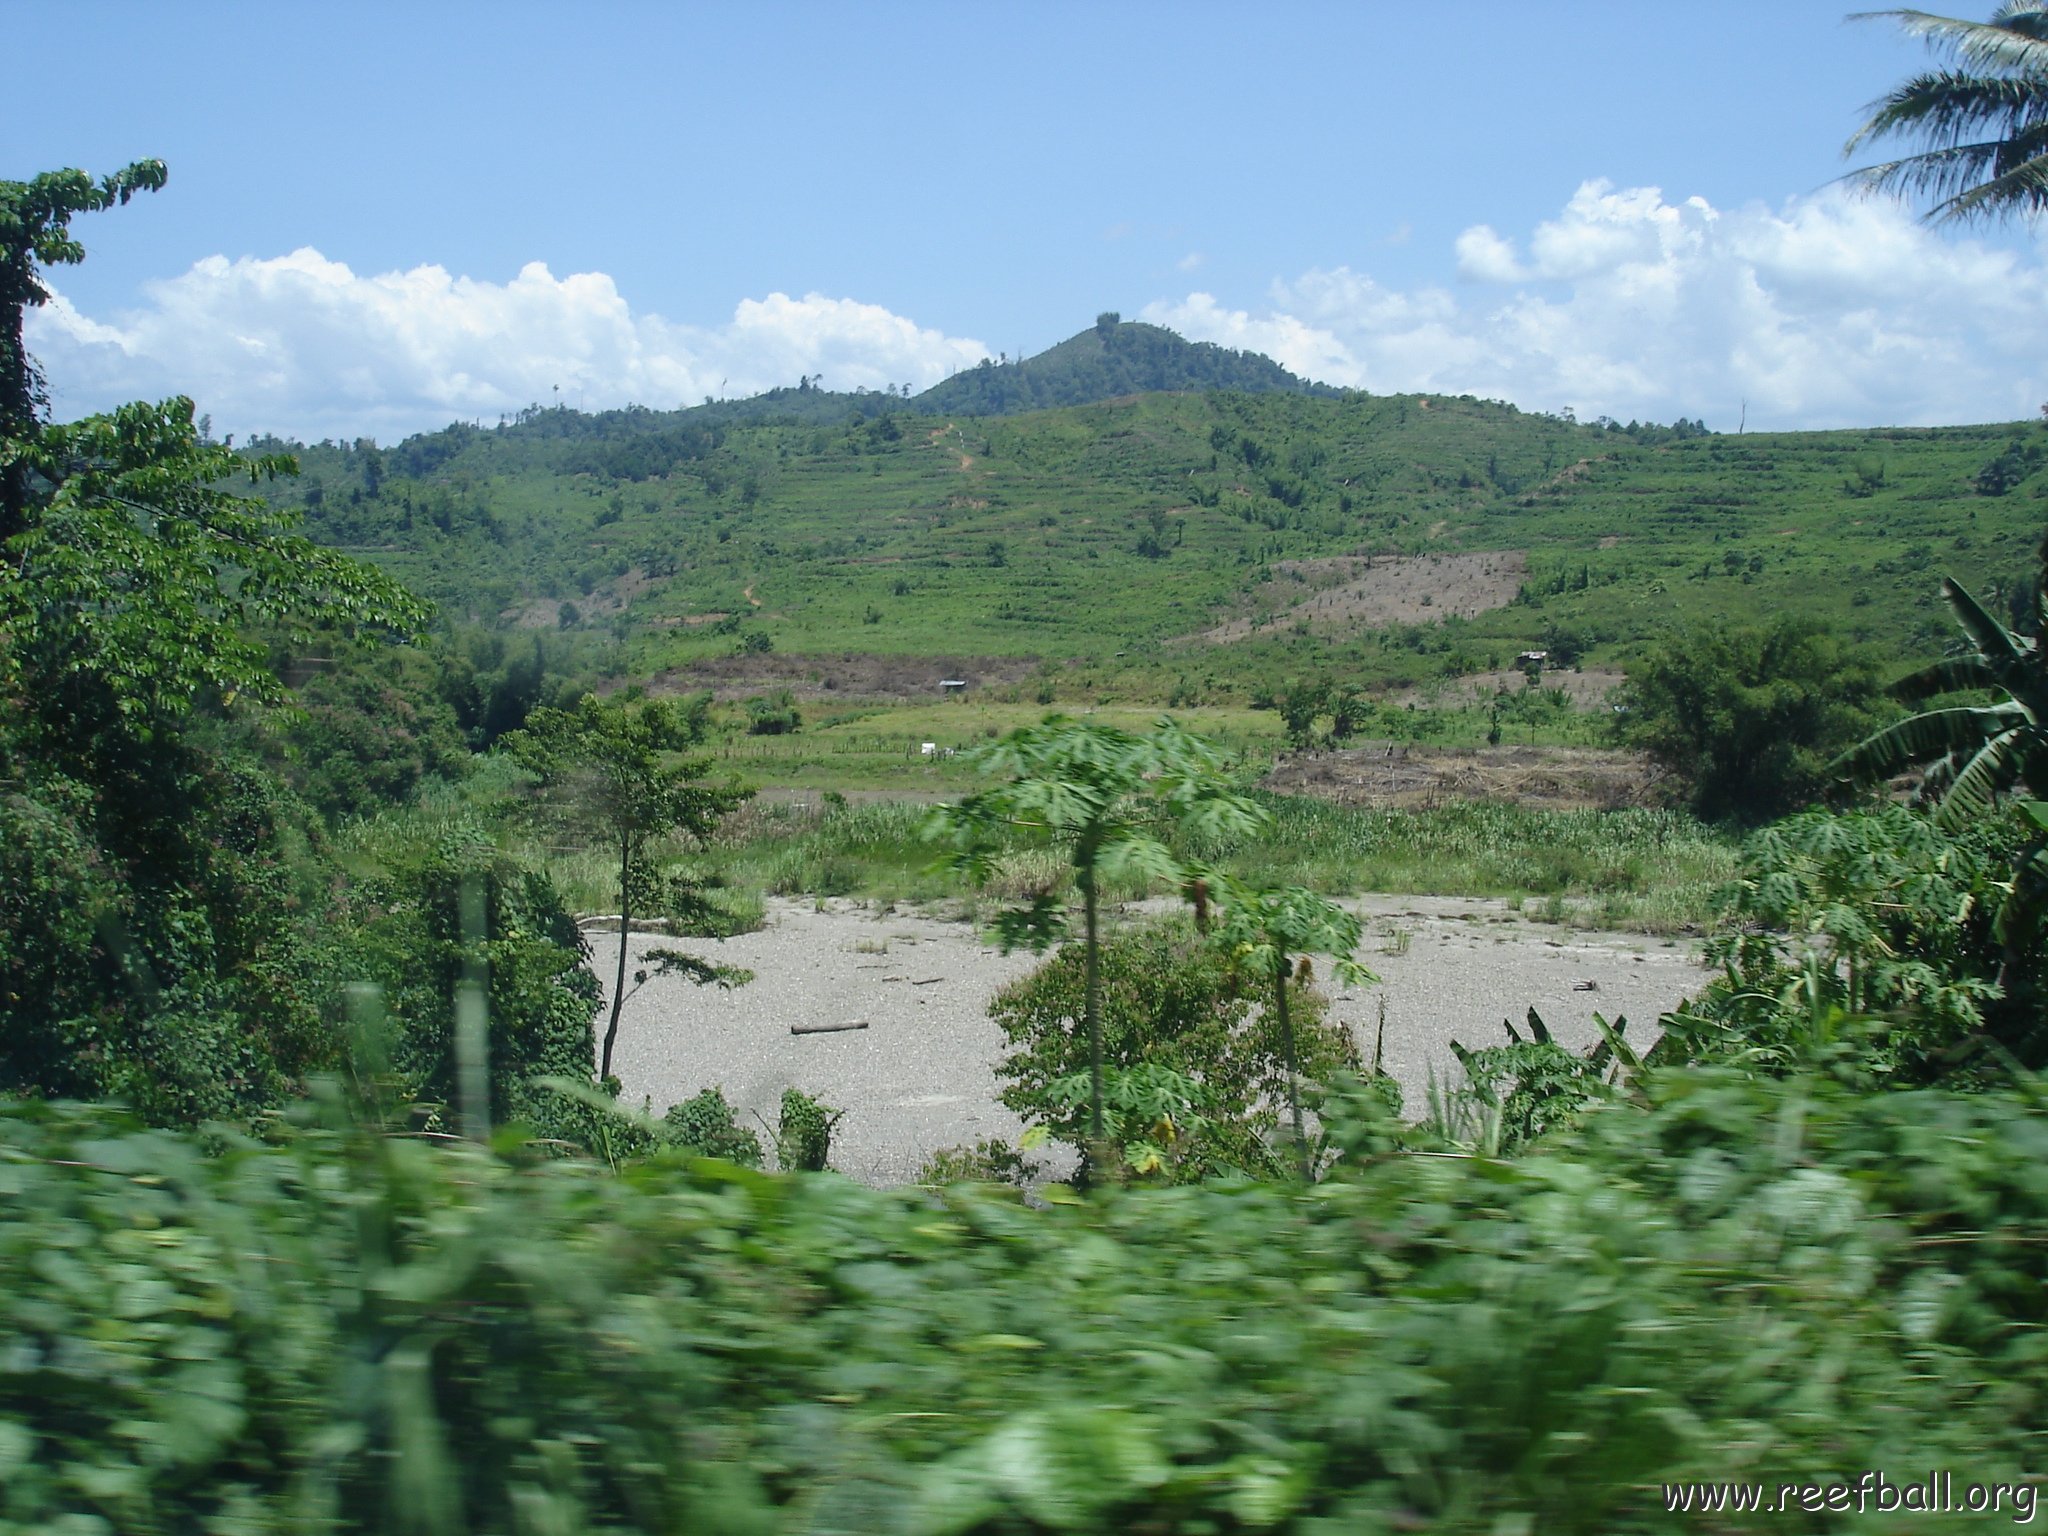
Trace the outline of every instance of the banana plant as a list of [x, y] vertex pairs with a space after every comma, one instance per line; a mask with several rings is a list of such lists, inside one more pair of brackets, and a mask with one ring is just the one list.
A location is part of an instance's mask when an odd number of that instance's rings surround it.
[[[1879, 731], [1836, 759], [1830, 770], [1855, 782], [1875, 783], [1916, 764], [1928, 768], [1922, 791], [1943, 830], [1958, 831], [1990, 812], [1996, 800], [2023, 788], [2035, 796], [2048, 794], [2048, 665], [2037, 638], [2008, 631], [1956, 580], [1944, 578], [1942, 592], [1976, 654], [1947, 659], [1908, 675], [1892, 686], [1894, 695], [1910, 702], [1976, 689], [2004, 695], [1992, 704], [1924, 710]], [[2048, 611], [2048, 560], [2044, 563], [2035, 611]]]

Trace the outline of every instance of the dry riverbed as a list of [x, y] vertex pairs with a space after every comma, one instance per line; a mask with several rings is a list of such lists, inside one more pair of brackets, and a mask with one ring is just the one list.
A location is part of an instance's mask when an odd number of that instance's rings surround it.
[[[996, 1136], [1015, 1142], [1024, 1126], [996, 1102], [1002, 1035], [985, 1011], [994, 992], [1038, 963], [1028, 954], [1001, 955], [967, 924], [901, 912], [875, 913], [856, 903], [771, 900], [763, 930], [723, 941], [632, 935], [629, 974], [649, 947], [671, 947], [756, 972], [755, 982], [728, 992], [671, 977], [652, 979], [626, 1002], [614, 1064], [631, 1105], [646, 1100], [656, 1114], [708, 1085], [719, 1085], [748, 1124], [774, 1120], [783, 1089], [796, 1086], [847, 1112], [834, 1134], [833, 1166], [875, 1185], [907, 1182], [932, 1151]], [[1421, 1106], [1430, 1074], [1455, 1081], [1450, 1039], [1475, 1047], [1505, 1042], [1501, 1021], [1537, 1009], [1562, 1044], [1581, 1049], [1598, 1038], [1590, 1016], [1629, 1017], [1631, 1039], [1646, 1040], [1657, 1016], [1700, 989], [1706, 979], [1694, 942], [1571, 930], [1526, 919], [1498, 901], [1429, 897], [1369, 897], [1350, 903], [1365, 918], [1366, 938], [1357, 957], [1383, 980], [1336, 993], [1332, 1015], [1352, 1028], [1368, 1061], [1374, 1054], [1384, 1008], [1383, 1066], [1401, 1082], [1411, 1113]], [[616, 933], [595, 932], [593, 966], [608, 988], [613, 972]], [[864, 1028], [791, 1033], [854, 1023]]]

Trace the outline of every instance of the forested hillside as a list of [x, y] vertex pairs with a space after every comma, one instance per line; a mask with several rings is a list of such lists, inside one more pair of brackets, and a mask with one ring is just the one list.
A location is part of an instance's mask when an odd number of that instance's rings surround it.
[[[1152, 394], [1020, 414], [927, 416], [803, 388], [781, 392], [789, 419], [538, 410], [497, 429], [458, 427], [391, 447], [319, 445], [301, 451], [304, 475], [274, 492], [304, 510], [313, 536], [384, 565], [463, 623], [573, 631], [637, 676], [686, 669], [746, 645], [787, 655], [948, 653], [1086, 663], [1130, 692], [1228, 698], [1307, 665], [1340, 666], [1366, 681], [1411, 683], [1500, 667], [1524, 649], [1545, 649], [1564, 664], [1621, 663], [1674, 624], [1727, 611], [1800, 614], [1904, 655], [1935, 655], [1948, 632], [1932, 586], [1945, 573], [1999, 595], [2024, 574], [2048, 489], [2048, 430], [2038, 425], [1733, 436], [1696, 426], [1584, 425], [1466, 398], [1275, 392]], [[1105, 349], [1092, 331], [1045, 356]]]

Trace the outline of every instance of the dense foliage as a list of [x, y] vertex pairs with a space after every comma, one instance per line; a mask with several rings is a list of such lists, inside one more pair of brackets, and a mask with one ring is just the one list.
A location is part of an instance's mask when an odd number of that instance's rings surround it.
[[[298, 780], [331, 813], [358, 811], [465, 765], [449, 709], [389, 713], [359, 644], [420, 631], [426, 610], [391, 578], [303, 537], [295, 509], [238, 492], [236, 484], [294, 473], [289, 459], [239, 456], [209, 437], [186, 399], [134, 404], [64, 425], [41, 421], [39, 380], [19, 341], [20, 309], [39, 300], [38, 265], [80, 259], [65, 220], [162, 184], [163, 166], [149, 161], [97, 184], [73, 172], [0, 186], [0, 331], [0, 457], [8, 490], [0, 532], [0, 1031], [0, 1093], [122, 1100], [153, 1122], [252, 1121], [298, 1095], [310, 1075], [340, 1061], [348, 985], [381, 980], [394, 1014], [394, 1087], [413, 1099], [450, 1100], [447, 1015], [453, 974], [489, 964], [500, 1014], [500, 1106], [521, 1107], [526, 1077], [549, 1070], [588, 1076], [590, 983], [574, 933], [546, 881], [480, 851], [445, 847], [388, 865], [371, 887], [350, 888], [330, 858], [320, 823], [271, 768], [282, 740], [316, 759]], [[270, 733], [288, 696], [282, 671], [316, 648], [339, 667], [311, 709]], [[458, 888], [473, 888], [483, 913], [472, 936], [454, 932]], [[381, 673], [401, 698], [425, 693], [396, 661]]]
[[[704, 1530], [929, 1533], [1666, 1529], [1662, 1482], [1851, 1480], [1870, 1467], [1999, 1480], [2031, 1468], [2043, 1429], [2045, 1114], [2030, 1093], [1856, 1095], [1830, 1083], [1686, 1072], [1653, 1078], [1648, 1109], [1610, 1108], [1536, 1158], [1368, 1160], [1312, 1190], [1256, 1184], [1122, 1191], [1041, 1212], [963, 1189], [938, 1198], [660, 1160], [622, 1176], [316, 1126], [210, 1158], [179, 1136], [128, 1131], [103, 1113], [18, 1108], [0, 1117], [0, 1187], [18, 1218], [0, 1226], [0, 1529], [319, 1531]], [[1370, 1117], [1337, 1126], [1340, 1141], [1370, 1147]]]
[[2014, 1061], [2036, 1069], [2048, 1062], [2048, 1019], [2042, 996], [2043, 936], [2039, 909], [2015, 912], [2010, 872], [2016, 851], [2035, 831], [2014, 815], [1949, 833], [1924, 814], [1896, 806], [1850, 814], [1806, 813], [1755, 833], [1729, 896], [1729, 924], [1708, 948], [1724, 974], [1666, 1021], [1661, 1053], [1668, 1059], [1734, 1060], [1770, 1073], [1825, 1068], [1866, 1086], [2004, 1080]]
[[[1229, 1171], [1283, 1177], [1289, 1158], [1274, 1146], [1289, 1092], [1288, 1054], [1277, 1010], [1260, 1005], [1270, 986], [1267, 971], [1244, 974], [1226, 952], [1184, 922], [1127, 929], [1104, 943], [1100, 960], [1102, 1049], [1107, 1138], [1131, 1169], [1189, 1181]], [[1090, 1044], [1082, 1026], [1087, 963], [1078, 947], [1069, 946], [1032, 974], [1002, 989], [989, 1007], [1010, 1051], [998, 1067], [1004, 1105], [1088, 1157]], [[1347, 1031], [1324, 1022], [1326, 1000], [1306, 979], [1289, 979], [1288, 988], [1299, 1070], [1314, 1081], [1358, 1063]]]
[[1698, 815], [1756, 825], [1799, 808], [1829, 785], [1828, 762], [1872, 725], [1878, 684], [1873, 660], [1845, 649], [1815, 621], [1783, 618], [1761, 626], [1723, 621], [1672, 635], [1629, 672], [1621, 723], [1626, 739], [1645, 749], [1679, 779]]

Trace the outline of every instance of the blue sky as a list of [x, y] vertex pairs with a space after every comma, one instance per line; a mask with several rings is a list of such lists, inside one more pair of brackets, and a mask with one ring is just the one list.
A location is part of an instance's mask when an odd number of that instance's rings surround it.
[[16, 74], [0, 107], [5, 177], [71, 164], [100, 172], [149, 154], [171, 165], [165, 192], [79, 224], [91, 260], [54, 276], [63, 301], [32, 319], [60, 415], [183, 390], [227, 430], [381, 439], [539, 401], [670, 406], [823, 374], [828, 387], [931, 383], [985, 355], [1042, 350], [1111, 307], [1359, 388], [1495, 395], [1532, 409], [1782, 427], [1967, 421], [2028, 416], [2048, 394], [2048, 260], [2032, 232], [1928, 232], [1904, 210], [1831, 191], [1858, 109], [1925, 59], [1896, 29], [1820, 3], [1074, 4], [146, 5], [31, 1], [10, 9], [10, 53], [44, 66]]

